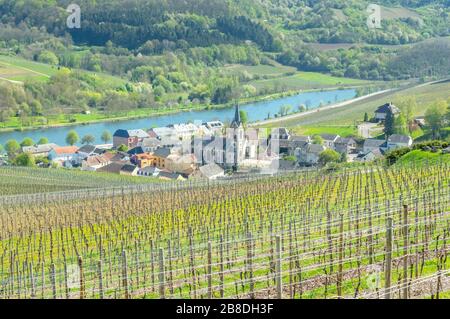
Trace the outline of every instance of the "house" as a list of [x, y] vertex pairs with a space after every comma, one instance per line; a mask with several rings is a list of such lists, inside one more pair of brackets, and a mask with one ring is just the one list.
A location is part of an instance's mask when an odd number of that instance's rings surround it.
[[97, 146], [91, 145], [85, 145], [78, 149], [77, 154], [79, 155], [80, 159], [84, 159], [90, 156], [95, 155], [100, 155], [104, 153], [105, 151], [96, 147]]
[[319, 136], [321, 136], [323, 140], [323, 144], [326, 148], [333, 149], [335, 148], [335, 143], [340, 137], [339, 135], [335, 134], [322, 134]]
[[408, 147], [412, 146], [413, 142], [413, 140], [410, 136], [397, 134], [393, 134], [388, 138], [387, 143], [387, 150], [390, 150], [404, 147]]
[[388, 113], [390, 113], [395, 116], [396, 114], [397, 116], [400, 112], [399, 108], [394, 105], [390, 102], [391, 103], [387, 103], [377, 108], [377, 109], [375, 112], [375, 120], [379, 122], [381, 122], [385, 121], [386, 118]]
[[141, 168], [139, 169], [137, 174], [138, 176], [149, 177], [157, 177], [161, 170], [154, 166], [147, 166], [143, 168]]
[[128, 151], [127, 150], [127, 154], [131, 156], [140, 154], [144, 154], [145, 152], [141, 146], [138, 146], [134, 148]]
[[203, 123], [203, 126], [207, 127], [210, 131], [215, 132], [219, 132], [223, 129], [224, 125], [222, 122], [218, 121], [209, 121], [211, 122], [207, 122]]
[[340, 137], [335, 141], [334, 145], [334, 149], [339, 153], [344, 154], [351, 154], [356, 152], [357, 146], [357, 142], [352, 138], [344, 138]]
[[299, 163], [305, 165], [314, 165], [318, 164], [320, 154], [325, 150], [326, 150], [325, 146], [317, 144], [307, 144], [306, 147], [299, 149], [297, 154], [298, 160]]
[[196, 169], [196, 159], [194, 155], [192, 154], [187, 154], [181, 155], [174, 153], [173, 153], [168, 156], [167, 156], [165, 164], [165, 169], [169, 170], [169, 171], [181, 173], [187, 175], [189, 175], [193, 173]]
[[282, 140], [289, 140], [290, 138], [290, 136], [289, 131], [285, 128], [276, 128], [272, 130], [271, 135], [271, 139]]
[[95, 171], [111, 163], [110, 162], [106, 157], [105, 157], [101, 155], [91, 155], [83, 160], [81, 166], [82, 166], [82, 170], [89, 171]]
[[140, 168], [144, 168], [150, 166], [154, 166], [156, 165], [156, 161], [155, 157], [151, 154], [147, 153], [142, 153], [144, 154], [137, 154], [132, 156], [131, 158], [131, 162], [136, 165]]
[[111, 163], [98, 169], [97, 168], [97, 172], [101, 172], [115, 174], [120, 174], [121, 170], [124, 165], [125, 164], [121, 163], [120, 163], [115, 162]]
[[166, 138], [172, 138], [176, 139], [176, 135], [173, 129], [168, 127], [156, 127], [158, 128], [153, 128], [148, 131], [148, 133], [149, 137], [161, 139]]
[[126, 164], [122, 166], [119, 173], [120, 175], [133, 176], [137, 176], [138, 174], [139, 169], [137, 166], [130, 164]]
[[214, 163], [210, 163], [201, 167], [191, 175], [191, 177], [196, 178], [202, 178], [211, 180], [215, 180], [217, 179], [225, 176], [225, 171], [218, 165]]
[[386, 142], [385, 140], [371, 139], [366, 139], [364, 142], [363, 146], [363, 150], [362, 153], [365, 154], [369, 153], [371, 151], [382, 148], [382, 149], [386, 148]]
[[50, 152], [53, 148], [58, 147], [58, 145], [51, 143], [47, 144], [38, 145], [30, 146], [26, 146], [22, 147], [22, 152], [25, 153], [32, 154], [30, 155], [37, 156], [48, 157], [48, 156]]
[[160, 169], [165, 169], [166, 167], [166, 163], [168, 156], [172, 154], [172, 152], [170, 148], [158, 148], [153, 154], [154, 160], [155, 158], [155, 163], [154, 165]]
[[279, 147], [280, 151], [278, 152], [281, 154], [294, 155], [296, 150], [303, 147], [312, 142], [310, 137], [308, 136], [290, 136], [289, 140], [280, 140]]
[[182, 181], [186, 180], [186, 178], [182, 176], [184, 175], [178, 173], [174, 173], [163, 171], [162, 171], [158, 174], [158, 178], [162, 180], [175, 181]]
[[130, 149], [135, 147], [139, 145], [144, 139], [149, 137], [149, 135], [144, 131], [140, 129], [136, 130], [127, 130], [119, 129], [114, 133], [113, 138], [113, 148], [117, 148], [122, 145], [126, 146]]
[[65, 147], [55, 147], [49, 152], [49, 156], [48, 156], [51, 161], [60, 162], [62, 162], [76, 160], [78, 148], [75, 146], [67, 146]]
[[149, 138], [144, 138], [141, 144], [141, 146], [144, 151], [144, 152], [149, 153], [153, 152], [158, 148], [161, 146], [161, 142], [159, 139], [152, 137], [147, 137]]
[[371, 150], [370, 151], [366, 153], [362, 153], [358, 155], [355, 159], [355, 161], [362, 162], [370, 162], [383, 158], [383, 155], [379, 147], [375, 149]]

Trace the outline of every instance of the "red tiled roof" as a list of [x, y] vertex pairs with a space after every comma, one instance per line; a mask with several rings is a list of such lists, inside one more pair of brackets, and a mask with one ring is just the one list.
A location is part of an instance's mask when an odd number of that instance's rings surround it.
[[57, 147], [53, 148], [56, 154], [75, 154], [77, 152], [78, 148], [79, 147], [73, 146], [67, 146], [65, 147]]

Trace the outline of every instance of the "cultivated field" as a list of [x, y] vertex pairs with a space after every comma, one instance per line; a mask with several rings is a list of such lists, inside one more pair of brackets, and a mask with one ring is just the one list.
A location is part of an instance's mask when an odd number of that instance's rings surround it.
[[247, 298], [400, 298], [437, 298], [450, 289], [448, 274], [448, 242], [450, 202], [450, 168], [448, 163], [418, 164], [388, 168], [375, 166], [339, 171], [314, 171], [285, 175], [211, 183], [185, 188], [149, 188], [137, 186], [116, 191], [86, 190], [69, 197], [54, 193], [14, 200], [0, 198], [0, 297], [5, 298]]

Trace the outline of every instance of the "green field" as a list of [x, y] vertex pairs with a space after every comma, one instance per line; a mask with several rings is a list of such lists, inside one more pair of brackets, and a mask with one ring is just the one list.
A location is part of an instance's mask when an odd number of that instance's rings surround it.
[[51, 76], [57, 73], [57, 68], [46, 64], [38, 63], [15, 57], [0, 55], [0, 78], [8, 80], [22, 82], [26, 80], [31, 78], [43, 81], [47, 80]]
[[371, 82], [363, 80], [336, 77], [325, 74], [313, 72], [298, 72], [294, 75], [283, 76], [271, 79], [265, 79], [253, 81], [249, 83], [254, 86], [259, 90], [276, 88], [284, 90], [308, 90], [330, 88], [336, 88], [350, 86], [361, 86], [370, 84]]
[[416, 88], [411, 88], [395, 92], [390, 92], [362, 101], [350, 104], [337, 109], [323, 110], [294, 119], [276, 122], [272, 125], [295, 128], [302, 132], [314, 131], [317, 133], [336, 133], [345, 135], [349, 134], [351, 127], [354, 135], [358, 132], [355, 124], [363, 120], [365, 111], [372, 117], [377, 107], [391, 101], [395, 104], [395, 101], [401, 98], [414, 96], [416, 98], [418, 107], [413, 112], [413, 116], [420, 116], [425, 114], [427, 105], [438, 99], [444, 99], [446, 100], [450, 98], [450, 81], [428, 85]]

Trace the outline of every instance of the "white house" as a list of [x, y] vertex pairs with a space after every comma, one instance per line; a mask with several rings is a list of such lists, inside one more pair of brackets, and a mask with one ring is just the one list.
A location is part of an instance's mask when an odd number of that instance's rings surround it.
[[388, 138], [387, 143], [387, 150], [390, 150], [405, 147], [411, 147], [413, 143], [413, 139], [409, 136], [397, 134], [393, 134]]
[[51, 161], [58, 162], [72, 161], [78, 157], [77, 153], [78, 149], [76, 146], [67, 146], [65, 147], [54, 147], [49, 153], [49, 158]]
[[335, 143], [340, 137], [339, 135], [335, 134], [322, 134], [319, 136], [321, 136], [323, 140], [323, 144], [326, 148], [333, 149], [335, 148]]
[[363, 149], [363, 153], [366, 154], [370, 152], [371, 151], [382, 148], [385, 148], [385, 145], [383, 145], [387, 142], [385, 140], [371, 139], [366, 139], [364, 142]]
[[214, 180], [221, 177], [225, 176], [225, 173], [223, 169], [218, 165], [214, 163], [211, 163], [200, 167], [197, 171], [192, 174], [191, 176], [197, 178], [205, 178], [210, 180]]
[[386, 118], [388, 113], [390, 113], [394, 115], [394, 116], [400, 113], [400, 111], [396, 106], [391, 103], [387, 103], [377, 108], [379, 109], [377, 109], [375, 112], [375, 119], [380, 122], [380, 121], [384, 121]]

